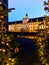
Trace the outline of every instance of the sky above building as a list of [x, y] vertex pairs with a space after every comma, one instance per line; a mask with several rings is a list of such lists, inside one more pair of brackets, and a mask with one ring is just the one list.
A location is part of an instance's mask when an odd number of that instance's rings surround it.
[[27, 12], [29, 18], [32, 18], [41, 17], [45, 15], [44, 6], [43, 4], [45, 0], [8, 0], [8, 8], [14, 8], [16, 9], [11, 11], [13, 12], [10, 12], [8, 16], [10, 18], [8, 20], [9, 22], [22, 20], [25, 16]]

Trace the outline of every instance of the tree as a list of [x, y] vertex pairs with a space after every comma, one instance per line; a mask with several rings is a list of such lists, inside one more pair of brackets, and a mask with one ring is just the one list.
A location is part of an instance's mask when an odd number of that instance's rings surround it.
[[[46, 15], [44, 20], [40, 25], [39, 23], [38, 32], [38, 36], [37, 34], [38, 40], [37, 38], [38, 51], [39, 58], [41, 62], [40, 61], [41, 65], [49, 65], [49, 16]], [[47, 2], [44, 2], [45, 7], [44, 10], [46, 7], [47, 5], [47, 7], [46, 11], [49, 12], [49, 5], [48, 7], [49, 3], [48, 5], [49, 2], [49, 1]]]
[[17, 56], [15, 59], [14, 54], [14, 50], [13, 52], [14, 47], [17, 47], [16, 43], [13, 37], [13, 36], [8, 34], [6, 26], [7, 26], [7, 22], [3, 21], [6, 19], [4, 19], [6, 15], [7, 17], [7, 15], [10, 10], [3, 10], [3, 8], [1, 4], [3, 3], [0, 3], [0, 8], [1, 6], [0, 11], [0, 65], [15, 65], [16, 64], [17, 65], [18, 63], [17, 59], [18, 61]]

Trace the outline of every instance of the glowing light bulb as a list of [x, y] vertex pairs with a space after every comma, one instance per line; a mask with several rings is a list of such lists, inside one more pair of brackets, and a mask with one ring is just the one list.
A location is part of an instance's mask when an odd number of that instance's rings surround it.
[[2, 40], [2, 44], [6, 44], [3, 42]]
[[9, 44], [10, 43], [6, 43], [7, 47]]
[[11, 58], [8, 59], [11, 60]]
[[47, 62], [46, 65], [49, 65]]
[[14, 62], [14, 59], [12, 59], [12, 62]]
[[3, 52], [5, 52], [5, 49], [2, 49]]
[[1, 16], [1, 18], [4, 18], [4, 16]]
[[9, 65], [8, 63], [7, 65]]

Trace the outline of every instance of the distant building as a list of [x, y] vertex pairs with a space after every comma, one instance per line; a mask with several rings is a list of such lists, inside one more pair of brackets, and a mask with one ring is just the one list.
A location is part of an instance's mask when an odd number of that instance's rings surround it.
[[[44, 20], [45, 17], [41, 17], [29, 19], [28, 15], [26, 15], [25, 18], [24, 17], [21, 21], [9, 22], [9, 24], [8, 31], [11, 32], [37, 32], [37, 30], [39, 26], [39, 24], [40, 24], [45, 21]], [[42, 24], [40, 28], [44, 28], [44, 26]]]

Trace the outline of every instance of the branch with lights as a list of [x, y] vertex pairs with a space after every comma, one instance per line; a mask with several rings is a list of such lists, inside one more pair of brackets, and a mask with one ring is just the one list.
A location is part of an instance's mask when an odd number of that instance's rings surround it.
[[[41, 65], [49, 65], [49, 16], [46, 15], [44, 20], [42, 24], [39, 25], [38, 29], [38, 33], [37, 38], [38, 36], [37, 43], [38, 49], [38, 53]], [[49, 12], [49, 4], [49, 0], [48, 1], [48, 2], [44, 1], [45, 8], [43, 9], [48, 12]], [[42, 25], [43, 25], [43, 28], [39, 27]], [[42, 29], [39, 29], [40, 28]]]
[[[14, 53], [18, 53], [17, 52], [20, 50], [17, 49], [17, 51], [16, 50], [12, 52], [12, 51], [15, 45], [16, 48], [18, 46], [16, 45], [12, 35], [9, 35], [7, 32], [7, 27], [6, 29], [7, 23], [7, 22], [3, 21], [6, 19], [4, 19], [6, 15], [7, 17], [8, 12], [12, 12], [10, 11], [14, 9], [13, 8], [6, 10], [4, 10], [2, 6], [2, 2], [0, 2], [0, 65], [15, 65], [16, 64], [17, 65], [18, 61], [17, 62], [17, 57], [14, 57]], [[12, 40], [13, 40], [13, 41], [12, 42]]]

